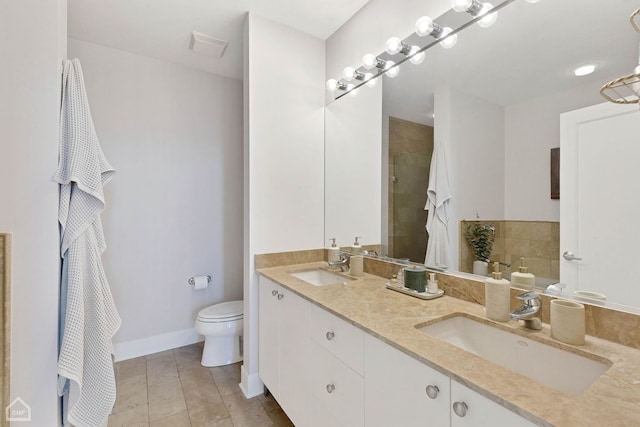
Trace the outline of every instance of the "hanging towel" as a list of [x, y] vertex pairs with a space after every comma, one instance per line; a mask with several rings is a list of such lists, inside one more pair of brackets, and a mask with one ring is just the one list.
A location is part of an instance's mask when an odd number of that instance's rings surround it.
[[85, 91], [82, 71], [78, 59], [65, 60], [63, 66], [63, 87], [61, 111], [59, 167], [53, 179], [60, 184], [59, 217], [61, 240], [60, 253], [63, 260], [62, 295], [67, 299], [60, 302], [63, 312], [60, 348], [58, 360], [58, 390], [61, 395], [68, 384], [68, 412], [66, 422], [78, 427], [98, 427], [104, 425], [114, 405], [116, 393], [112, 354], [112, 338], [120, 326], [121, 321], [116, 309], [103, 267], [101, 257], [106, 248], [100, 216], [105, 206], [103, 187], [113, 176], [115, 172], [101, 150], [93, 124]]
[[426, 227], [429, 236], [425, 260], [425, 265], [431, 266], [452, 267], [449, 251], [449, 232], [448, 228], [449, 218], [450, 201], [452, 197], [449, 182], [448, 169], [445, 150], [441, 143], [435, 142], [430, 169], [429, 183], [427, 193], [427, 200], [425, 208], [428, 212]]

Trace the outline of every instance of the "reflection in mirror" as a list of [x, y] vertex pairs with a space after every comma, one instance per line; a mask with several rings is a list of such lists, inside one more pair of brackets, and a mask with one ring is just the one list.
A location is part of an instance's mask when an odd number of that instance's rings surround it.
[[[469, 27], [459, 34], [457, 45], [453, 49], [429, 48], [423, 65], [403, 64], [399, 76], [394, 79], [383, 78], [382, 125], [382, 193], [381, 236], [384, 253], [392, 254], [399, 245], [390, 224], [395, 214], [391, 202], [395, 175], [391, 130], [392, 123], [408, 123], [412, 126], [428, 126], [433, 128], [433, 140], [447, 145], [453, 195], [449, 233], [452, 255], [459, 270], [471, 272], [473, 261], [470, 249], [460, 231], [462, 220], [491, 223], [496, 229], [496, 243], [490, 258], [512, 265], [505, 272], [517, 271], [519, 257], [525, 257], [529, 270], [545, 284], [557, 280], [562, 264], [559, 238], [560, 202], [550, 198], [550, 150], [560, 146], [560, 114], [604, 102], [598, 91], [602, 85], [616, 78], [631, 73], [637, 64], [638, 35], [629, 24], [629, 17], [635, 6], [627, 0], [579, 0], [545, 1], [533, 4], [518, 0], [500, 11], [499, 20], [490, 28]], [[576, 77], [571, 70], [588, 62], [597, 63], [596, 71], [590, 75]], [[450, 11], [436, 20], [453, 27], [460, 14]], [[424, 207], [426, 188], [421, 191], [411, 191]], [[327, 201], [326, 212], [337, 212], [347, 206], [334, 206]], [[424, 218], [416, 215], [418, 225], [412, 233], [424, 230]], [[341, 173], [328, 162], [326, 175]], [[606, 289], [590, 289], [607, 294]], [[568, 284], [568, 292], [577, 285]]]

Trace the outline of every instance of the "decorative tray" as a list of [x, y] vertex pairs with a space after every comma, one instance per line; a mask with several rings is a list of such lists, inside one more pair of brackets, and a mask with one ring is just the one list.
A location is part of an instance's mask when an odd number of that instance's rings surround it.
[[428, 300], [434, 299], [440, 297], [444, 295], [444, 291], [440, 288], [437, 293], [420, 292], [404, 287], [387, 283], [386, 288], [408, 295], [421, 299]]

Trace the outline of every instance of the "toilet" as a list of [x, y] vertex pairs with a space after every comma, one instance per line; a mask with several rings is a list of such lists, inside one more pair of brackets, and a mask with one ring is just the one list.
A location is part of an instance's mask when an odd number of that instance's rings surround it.
[[243, 300], [219, 303], [208, 307], [200, 311], [195, 322], [195, 328], [197, 332], [205, 337], [201, 366], [210, 367], [226, 365], [242, 361], [243, 307]]

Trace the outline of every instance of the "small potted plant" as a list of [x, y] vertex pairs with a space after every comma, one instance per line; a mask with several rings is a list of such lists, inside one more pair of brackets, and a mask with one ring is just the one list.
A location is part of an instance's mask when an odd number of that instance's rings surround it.
[[495, 237], [495, 228], [491, 225], [484, 224], [477, 222], [472, 223], [465, 223], [464, 228], [464, 234], [466, 239], [474, 254], [475, 260], [473, 264], [473, 274], [488, 276], [488, 265]]

